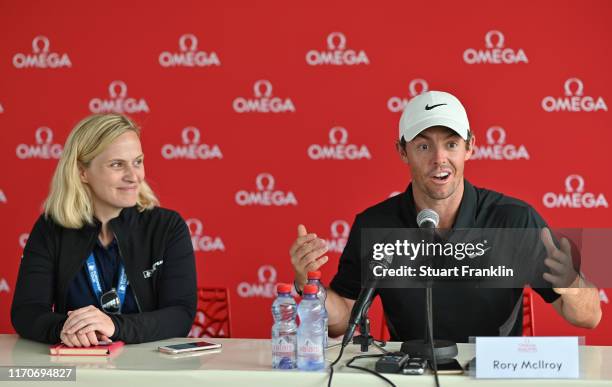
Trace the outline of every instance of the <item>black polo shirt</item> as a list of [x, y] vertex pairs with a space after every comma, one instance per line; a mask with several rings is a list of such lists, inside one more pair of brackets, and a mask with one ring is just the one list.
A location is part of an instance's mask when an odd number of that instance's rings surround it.
[[[470, 336], [517, 336], [522, 334], [522, 289], [494, 288], [485, 289], [467, 288], [435, 288], [433, 292], [433, 316], [435, 338], [467, 343]], [[338, 271], [329, 286], [341, 296], [354, 300], [358, 297], [361, 287], [360, 237], [362, 228], [418, 228], [411, 183], [404, 193], [388, 199], [358, 214], [351, 229], [347, 243], [339, 262]], [[475, 187], [464, 179], [464, 193], [453, 228], [537, 228], [548, 227], [540, 215], [527, 203], [490, 190]], [[378, 290], [386, 317], [392, 341], [400, 341], [423, 338], [425, 325], [425, 288], [386, 288]], [[550, 288], [534, 288], [547, 303], [555, 301], [559, 296]]]

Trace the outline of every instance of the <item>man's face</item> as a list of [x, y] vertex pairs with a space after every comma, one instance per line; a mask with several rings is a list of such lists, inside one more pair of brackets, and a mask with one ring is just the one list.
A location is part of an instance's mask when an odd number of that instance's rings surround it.
[[413, 188], [420, 191], [430, 198], [436, 200], [441, 200], [451, 197], [460, 185], [463, 179], [464, 164], [469, 158], [473, 151], [474, 137], [469, 150], [466, 149], [466, 142], [455, 132], [447, 127], [435, 126], [425, 130], [406, 144], [405, 149], [399, 149], [402, 160], [408, 164], [411, 169]]

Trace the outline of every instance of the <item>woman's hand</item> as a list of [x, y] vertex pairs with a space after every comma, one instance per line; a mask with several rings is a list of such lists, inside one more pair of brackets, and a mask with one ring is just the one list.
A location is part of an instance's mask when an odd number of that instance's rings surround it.
[[68, 312], [68, 318], [65, 322], [60, 335], [61, 340], [67, 345], [72, 346], [84, 346], [97, 345], [99, 340], [110, 341], [110, 337], [115, 333], [115, 327], [111, 318], [93, 305]]

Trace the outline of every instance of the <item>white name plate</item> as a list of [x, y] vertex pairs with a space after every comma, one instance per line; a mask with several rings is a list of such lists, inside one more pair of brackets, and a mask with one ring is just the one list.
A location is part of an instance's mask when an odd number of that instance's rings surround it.
[[579, 337], [476, 337], [476, 378], [561, 378], [565, 379], [574, 378], [579, 378]]

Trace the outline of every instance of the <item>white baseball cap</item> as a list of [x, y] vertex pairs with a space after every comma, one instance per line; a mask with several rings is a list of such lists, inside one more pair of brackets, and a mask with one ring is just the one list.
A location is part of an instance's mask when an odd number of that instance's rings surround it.
[[428, 91], [412, 98], [407, 104], [400, 119], [399, 126], [399, 139], [403, 138], [408, 142], [415, 138], [419, 133], [428, 128], [434, 126], [445, 126], [457, 132], [464, 140], [468, 140], [468, 134], [470, 130], [469, 123], [465, 109], [459, 100], [450, 93], [438, 91]]

